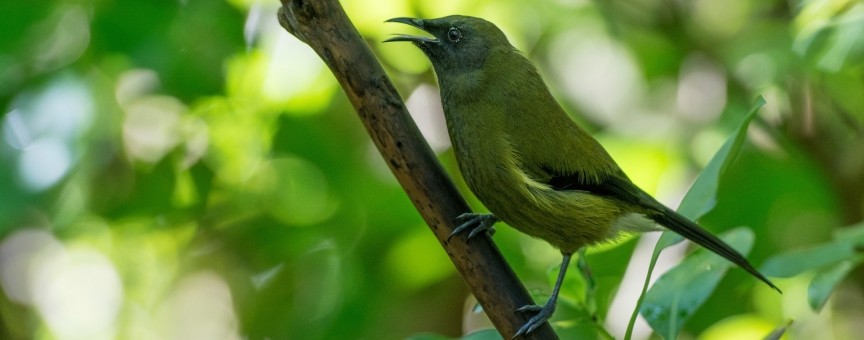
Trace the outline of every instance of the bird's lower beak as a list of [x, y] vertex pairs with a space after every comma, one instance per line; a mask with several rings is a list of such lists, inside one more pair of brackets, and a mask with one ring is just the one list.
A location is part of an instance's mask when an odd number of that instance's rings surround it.
[[[405, 41], [417, 43], [432, 42], [437, 42], [438, 40], [434, 38], [429, 37], [413, 36], [409, 35], [399, 34], [394, 37], [384, 40], [384, 42], [388, 42]], [[398, 18], [393, 18], [386, 21], [387, 22], [393, 22], [406, 24], [420, 29], [426, 31], [423, 19], [415, 18], [400, 17]]]

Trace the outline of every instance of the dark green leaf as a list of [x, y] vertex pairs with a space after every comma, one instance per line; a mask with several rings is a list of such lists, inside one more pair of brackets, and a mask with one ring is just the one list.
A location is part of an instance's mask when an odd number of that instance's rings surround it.
[[[648, 292], [641, 307], [640, 312], [653, 329], [668, 339], [674, 339], [687, 320], [708, 298], [732, 264], [718, 255], [712, 253], [705, 249], [700, 249], [689, 256], [679, 265], [660, 277]], [[741, 228], [736, 228], [722, 235], [721, 238], [743, 254], [747, 254], [752, 246], [754, 235], [749, 229]]]

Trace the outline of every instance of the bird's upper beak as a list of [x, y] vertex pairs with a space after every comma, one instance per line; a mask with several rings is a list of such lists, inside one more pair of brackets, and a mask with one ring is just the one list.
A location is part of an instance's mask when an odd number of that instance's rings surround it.
[[[396, 36], [383, 41], [385, 42], [406, 41], [416, 43], [436, 43], [439, 41], [433, 37], [427, 37], [415, 36], [400, 34]], [[423, 19], [415, 18], [399, 17], [386, 20], [386, 22], [393, 22], [406, 24], [420, 29], [428, 32], [428, 30]]]

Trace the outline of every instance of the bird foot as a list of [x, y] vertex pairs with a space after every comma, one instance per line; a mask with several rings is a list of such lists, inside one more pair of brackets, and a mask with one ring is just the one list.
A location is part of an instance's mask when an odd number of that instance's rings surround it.
[[493, 234], [495, 230], [493, 226], [498, 220], [494, 215], [490, 214], [465, 213], [458, 216], [455, 220], [458, 225], [451, 233], [448, 237], [448, 242], [453, 236], [470, 230], [468, 237], [469, 240], [484, 231]]
[[536, 313], [533, 317], [526, 322], [516, 333], [513, 338], [531, 333], [533, 331], [549, 319], [552, 315], [556, 307], [554, 301], [548, 301], [545, 305], [541, 306], [537, 305], [527, 305], [517, 309], [517, 312], [532, 313]]

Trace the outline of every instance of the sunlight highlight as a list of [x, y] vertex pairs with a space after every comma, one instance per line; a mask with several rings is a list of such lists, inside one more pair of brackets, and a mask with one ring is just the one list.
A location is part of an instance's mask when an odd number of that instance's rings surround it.
[[3, 121], [3, 132], [7, 143], [21, 152], [18, 161], [18, 173], [25, 187], [33, 191], [42, 191], [54, 185], [62, 179], [72, 167], [76, 161], [74, 146], [78, 139], [90, 128], [94, 113], [94, 104], [89, 90], [85, 84], [72, 77], [60, 77], [50, 82], [44, 90], [34, 93], [25, 93], [15, 98], [12, 105], [14, 108]]
[[116, 333], [116, 322], [123, 300], [123, 287], [119, 276], [112, 262], [103, 254], [86, 246], [66, 247], [45, 230], [23, 229], [6, 239], [0, 246], [0, 281], [6, 294], [18, 302], [35, 307], [39, 314], [55, 337], [62, 339], [111, 339]]

